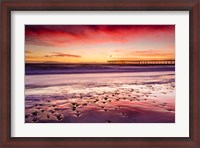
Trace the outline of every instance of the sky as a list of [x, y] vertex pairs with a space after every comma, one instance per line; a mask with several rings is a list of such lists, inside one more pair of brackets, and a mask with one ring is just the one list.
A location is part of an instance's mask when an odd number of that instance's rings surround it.
[[154, 60], [175, 59], [175, 25], [25, 25], [25, 53], [26, 63], [89, 63], [93, 64], [98, 63], [106, 63], [110, 60]]

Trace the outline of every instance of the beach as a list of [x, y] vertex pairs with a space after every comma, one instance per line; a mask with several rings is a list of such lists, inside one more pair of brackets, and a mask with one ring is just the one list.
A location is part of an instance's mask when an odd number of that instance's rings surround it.
[[83, 67], [79, 65], [71, 65], [67, 67], [63, 66], [58, 68], [48, 66], [45, 70], [40, 70], [41, 65], [35, 68], [26, 67], [25, 86], [25, 122], [28, 123], [175, 123], [175, 67], [173, 66], [123, 66], [108, 66], [96, 65], [91, 67], [87, 65]]

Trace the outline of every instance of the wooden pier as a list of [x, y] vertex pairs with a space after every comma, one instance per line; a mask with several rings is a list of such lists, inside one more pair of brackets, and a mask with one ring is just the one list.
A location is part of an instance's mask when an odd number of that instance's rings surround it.
[[110, 64], [125, 64], [140, 65], [175, 65], [175, 60], [108, 60], [110, 61], [106, 61]]

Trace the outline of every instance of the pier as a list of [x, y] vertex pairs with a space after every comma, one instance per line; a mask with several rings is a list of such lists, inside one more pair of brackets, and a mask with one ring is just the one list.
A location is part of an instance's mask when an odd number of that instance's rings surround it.
[[125, 64], [140, 65], [175, 65], [175, 60], [108, 60], [107, 62], [110, 64]]

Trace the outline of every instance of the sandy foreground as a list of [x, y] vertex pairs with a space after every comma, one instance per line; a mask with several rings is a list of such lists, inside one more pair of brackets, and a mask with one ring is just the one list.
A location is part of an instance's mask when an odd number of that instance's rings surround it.
[[26, 89], [25, 93], [26, 97], [25, 104], [25, 122], [28, 123], [99, 123], [175, 123], [175, 77], [174, 72], [165, 72], [163, 73], [148, 73], [134, 74], [130, 73], [120, 74], [110, 74], [100, 75], [96, 74], [80, 75], [52, 75], [26, 76]]

